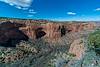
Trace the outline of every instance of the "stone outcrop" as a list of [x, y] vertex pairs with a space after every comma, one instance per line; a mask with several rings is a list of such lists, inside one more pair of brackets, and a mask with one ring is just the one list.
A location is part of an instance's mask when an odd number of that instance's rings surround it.
[[84, 44], [83, 39], [78, 39], [76, 40], [72, 43], [70, 47], [69, 52], [70, 53], [75, 55], [75, 59], [78, 59], [79, 60], [83, 58], [84, 54], [86, 49]]

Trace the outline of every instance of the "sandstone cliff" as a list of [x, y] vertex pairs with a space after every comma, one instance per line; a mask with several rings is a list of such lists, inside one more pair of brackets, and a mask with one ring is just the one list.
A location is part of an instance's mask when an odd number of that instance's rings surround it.
[[96, 26], [95, 23], [80, 23], [82, 22], [78, 23], [69, 23], [71, 22], [67, 23], [54, 23], [50, 21], [42, 20], [8, 20], [10, 21], [6, 20], [2, 20], [2, 21], [0, 20], [1, 21], [0, 26], [0, 43], [4, 43], [7, 42], [12, 39], [19, 40], [17, 39], [22, 40], [28, 40], [28, 38], [34, 40], [41, 38], [43, 38], [48, 41], [51, 42], [49, 41], [54, 41], [54, 42], [56, 41], [68, 33], [80, 32], [82, 31], [89, 30], [93, 30], [95, 27]]

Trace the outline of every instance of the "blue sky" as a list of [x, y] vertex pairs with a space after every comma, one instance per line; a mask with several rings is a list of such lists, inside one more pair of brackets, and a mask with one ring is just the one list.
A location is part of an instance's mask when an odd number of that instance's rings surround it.
[[56, 20], [65, 21], [79, 21], [81, 20], [86, 21], [90, 21], [94, 20], [92, 21], [100, 20], [100, 0], [0, 0], [0, 17], [7, 17], [22, 18], [40, 19]]

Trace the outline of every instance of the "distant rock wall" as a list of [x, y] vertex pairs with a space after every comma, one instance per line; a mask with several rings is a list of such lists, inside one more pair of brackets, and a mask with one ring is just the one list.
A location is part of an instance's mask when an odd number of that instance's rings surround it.
[[92, 30], [95, 28], [95, 24], [93, 23], [47, 23], [43, 25], [37, 25], [39, 26], [31, 25], [31, 22], [30, 25], [26, 25], [26, 27], [21, 27], [20, 30], [25, 31], [28, 36], [32, 39], [35, 39], [36, 37], [36, 31], [38, 33], [36, 30], [36, 29], [41, 28], [43, 28], [40, 30], [45, 32], [45, 35], [43, 37], [47, 38], [51, 40], [56, 40], [61, 37], [67, 34], [68, 33], [81, 32], [81, 31]]
[[[6, 22], [2, 21], [2, 23], [0, 23], [0, 31], [1, 33], [0, 33], [0, 42], [3, 42], [4, 41], [4, 42], [7, 41], [9, 37], [12, 37], [12, 38], [18, 39], [18, 38], [21, 39], [20, 37], [21, 37], [21, 35], [22, 35], [23, 37], [22, 37], [23, 40], [24, 36], [27, 36], [29, 38], [35, 40], [35, 39], [39, 39], [39, 38], [43, 37], [44, 39], [47, 39], [48, 41], [54, 41], [57, 40], [65, 35], [68, 33], [80, 32], [80, 31], [84, 31], [84, 30], [91, 30], [95, 28], [96, 25], [95, 25], [95, 23], [53, 23], [53, 22], [50, 22], [45, 20], [45, 21], [42, 20], [42, 21], [39, 21], [39, 20], [24, 20], [22, 21], [22, 20], [15, 20], [15, 21], [14, 20], [10, 20], [10, 22], [9, 21], [6, 21]], [[23, 33], [23, 35], [20, 32], [22, 32]], [[20, 31], [19, 33], [18, 31]], [[6, 35], [4, 35], [5, 33]], [[4, 36], [6, 36], [5, 38]], [[21, 34], [21, 35], [18, 34]], [[1, 30], [1, 29], [3, 29]], [[25, 35], [23, 36], [23, 35]], [[7, 33], [7, 34], [6, 33]]]

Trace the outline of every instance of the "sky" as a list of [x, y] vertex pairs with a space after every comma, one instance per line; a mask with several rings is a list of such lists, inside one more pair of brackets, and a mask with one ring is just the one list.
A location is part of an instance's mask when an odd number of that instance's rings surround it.
[[42, 19], [51, 20], [66, 21], [100, 21], [100, 0], [0, 0], [0, 17], [8, 17], [17, 18], [32, 19]]

